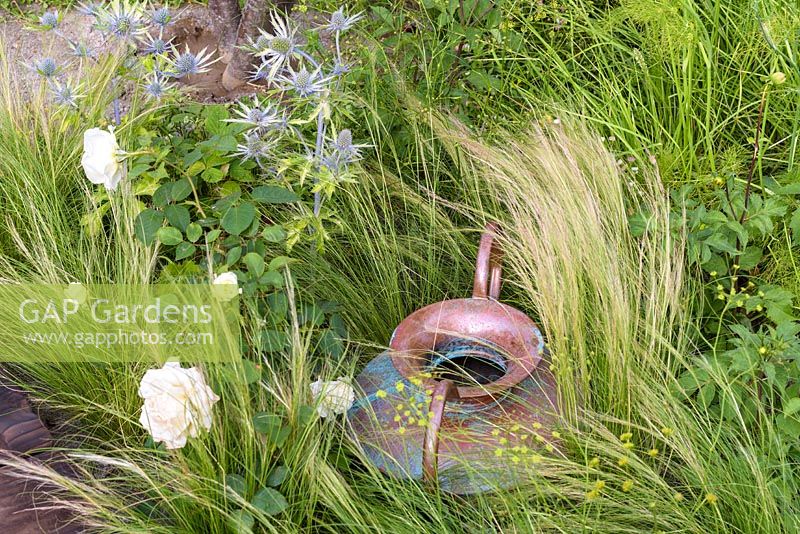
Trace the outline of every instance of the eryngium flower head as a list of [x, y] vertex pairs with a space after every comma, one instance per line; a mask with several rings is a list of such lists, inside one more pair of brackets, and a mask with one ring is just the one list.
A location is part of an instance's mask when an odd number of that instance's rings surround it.
[[144, 42], [145, 46], [143, 50], [146, 54], [157, 55], [161, 55], [166, 53], [170, 48], [172, 38], [168, 41], [166, 41], [160, 37], [153, 38], [148, 34], [146, 36], [148, 40]]
[[34, 62], [34, 63], [31, 67], [36, 73], [46, 79], [50, 79], [54, 77], [59, 73], [60, 69], [54, 59], [50, 58], [44, 58]]
[[152, 12], [150, 16], [153, 24], [162, 28], [166, 27], [172, 20], [172, 15], [169, 9], [165, 7], [162, 7]]
[[177, 78], [208, 72], [210, 65], [219, 60], [219, 58], [211, 60], [212, 53], [206, 53], [207, 48], [203, 48], [199, 53], [193, 54], [186, 45], [184, 52], [179, 53], [173, 48], [174, 57], [170, 59], [170, 75]]
[[73, 87], [66, 83], [61, 83], [54, 80], [50, 85], [49, 89], [54, 101], [59, 105], [67, 107], [77, 107], [77, 100], [85, 96], [77, 93], [77, 87]]
[[285, 84], [285, 88], [294, 90], [300, 97], [307, 97], [316, 95], [325, 90], [326, 84], [330, 79], [330, 77], [323, 77], [319, 68], [313, 71], [309, 71], [303, 66], [299, 71], [295, 71], [289, 67], [289, 75], [281, 78]]
[[257, 128], [244, 134], [244, 143], [238, 145], [235, 154], [241, 157], [243, 161], [252, 160], [256, 162], [262, 168], [265, 162], [272, 154], [272, 150], [278, 140], [275, 138], [265, 137]]
[[348, 30], [359, 21], [363, 18], [363, 12], [358, 13], [349, 17], [344, 14], [344, 7], [341, 7], [333, 12], [326, 27], [330, 32], [343, 32]]
[[154, 73], [149, 80], [144, 83], [143, 87], [148, 97], [156, 100], [160, 100], [169, 94], [174, 88], [174, 84], [169, 83], [165, 78], [157, 73]]
[[96, 16], [98, 20], [98, 28], [102, 31], [112, 35], [123, 40], [132, 40], [146, 31], [144, 27], [142, 10], [139, 5], [128, 3], [128, 0], [113, 0], [108, 6], [100, 8]]
[[89, 46], [84, 43], [76, 41], [69, 41], [68, 44], [72, 55], [79, 58], [91, 58], [95, 57], [95, 53]]
[[332, 152], [323, 160], [323, 165], [334, 171], [338, 171], [339, 168], [361, 159], [361, 155], [360, 150], [369, 146], [364, 144], [353, 144], [352, 133], [349, 129], [343, 129], [332, 142]]
[[96, 17], [99, 13], [101, 8], [101, 4], [97, 2], [88, 2], [84, 3], [79, 3], [77, 9], [81, 13], [87, 16]]
[[347, 73], [351, 70], [351, 65], [349, 64], [336, 61], [333, 68], [331, 73], [333, 77], [337, 77], [342, 76]]
[[39, 19], [39, 23], [42, 29], [49, 30], [55, 29], [59, 25], [61, 18], [57, 10], [50, 12], [45, 12]]
[[244, 101], [239, 102], [239, 108], [233, 111], [239, 117], [231, 119], [226, 119], [226, 122], [241, 123], [249, 126], [253, 128], [270, 129], [277, 125], [279, 121], [278, 113], [272, 104], [268, 104], [264, 107], [261, 106], [257, 98], [253, 97], [252, 105], [247, 105]]
[[268, 74], [261, 78], [273, 79], [281, 67], [288, 64], [290, 60], [297, 50], [297, 43], [296, 36], [297, 28], [290, 25], [288, 19], [283, 18], [273, 11], [271, 15], [272, 33], [259, 29], [261, 37], [252, 45], [258, 49], [254, 53], [259, 56], [263, 57], [264, 64], [260, 70], [265, 70]]

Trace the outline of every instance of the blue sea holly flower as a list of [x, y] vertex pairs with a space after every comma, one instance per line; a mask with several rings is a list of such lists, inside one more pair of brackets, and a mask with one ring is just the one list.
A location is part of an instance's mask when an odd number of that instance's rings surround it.
[[166, 27], [172, 20], [172, 15], [169, 9], [165, 7], [162, 7], [152, 12], [150, 16], [153, 24], [162, 28]]
[[342, 76], [347, 73], [351, 70], [351, 65], [337, 61], [336, 61], [332, 70], [332, 76], [337, 77]]
[[211, 60], [212, 53], [206, 53], [207, 48], [203, 48], [199, 53], [195, 54], [189, 51], [187, 44], [184, 53], [177, 53], [173, 47], [174, 57], [170, 59], [170, 73], [173, 77], [178, 78], [208, 72], [210, 65], [220, 59]]
[[54, 78], [60, 70], [54, 59], [50, 58], [44, 58], [34, 62], [31, 68], [39, 75], [46, 79]]
[[352, 134], [349, 129], [343, 129], [336, 137], [333, 141], [333, 155], [339, 163], [346, 165], [361, 158], [360, 150], [369, 146], [365, 144], [353, 144]]
[[270, 38], [266, 35], [262, 33], [254, 40], [248, 36], [247, 39], [248, 42], [243, 48], [247, 51], [255, 55], [261, 55], [266, 52], [269, 48]]
[[101, 8], [101, 4], [97, 2], [88, 2], [84, 3], [78, 3], [77, 11], [87, 16], [93, 17], [97, 17], [99, 13]]
[[[259, 29], [262, 38], [261, 45], [258, 45], [259, 41], [256, 42], [260, 49], [255, 54], [262, 57], [267, 72], [266, 79], [273, 80], [281, 68], [289, 64], [290, 60], [298, 50], [298, 45], [296, 37], [297, 28], [290, 25], [288, 20], [278, 15], [274, 10], [271, 15], [272, 33]], [[263, 43], [266, 43], [266, 47], [263, 47]]]
[[91, 58], [95, 57], [94, 51], [84, 43], [76, 41], [69, 41], [68, 44], [71, 54], [76, 57], [81, 58]]
[[236, 155], [241, 157], [243, 161], [252, 160], [256, 162], [260, 167], [264, 167], [264, 163], [272, 154], [272, 150], [278, 141], [274, 138], [270, 138], [263, 136], [261, 132], [256, 129], [245, 133], [244, 138], [244, 143], [237, 145]]
[[330, 77], [322, 77], [321, 72], [319, 68], [313, 71], [309, 71], [303, 66], [300, 70], [296, 72], [289, 67], [289, 75], [282, 77], [282, 81], [286, 84], [285, 88], [294, 90], [300, 97], [307, 97], [319, 94], [326, 89], [326, 84], [330, 79]]
[[122, 40], [132, 40], [146, 31], [143, 22], [143, 15], [142, 8], [137, 4], [128, 3], [128, 0], [114, 0], [107, 7], [101, 8], [96, 16], [98, 20], [98, 28], [105, 33], [110, 34]]
[[154, 73], [151, 78], [144, 83], [143, 87], [148, 97], [157, 100], [159, 100], [166, 96], [174, 88], [174, 84], [168, 83], [162, 76], [157, 73]]
[[145, 42], [145, 46], [143, 50], [146, 54], [157, 55], [161, 55], [166, 53], [170, 48], [171, 43], [171, 39], [167, 41], [160, 37], [156, 37], [154, 38], [148, 35], [147, 36], [148, 41]]
[[363, 12], [347, 17], [344, 12], [344, 7], [341, 7], [333, 12], [326, 27], [330, 32], [343, 32], [348, 30], [354, 26], [359, 21], [363, 18]]
[[45, 12], [39, 19], [39, 23], [42, 28], [46, 30], [50, 30], [54, 29], [60, 24], [61, 18], [58, 11], [53, 11], [51, 12]]
[[54, 101], [59, 105], [67, 107], [77, 107], [77, 100], [85, 96], [77, 93], [77, 88], [73, 88], [68, 84], [59, 82], [54, 80], [50, 85], [49, 89]]
[[262, 107], [255, 96], [251, 105], [248, 105], [244, 102], [239, 102], [239, 109], [233, 109], [238, 118], [226, 119], [226, 122], [239, 123], [247, 125], [254, 128], [270, 129], [277, 124], [279, 120], [276, 108], [270, 103], [266, 107]]

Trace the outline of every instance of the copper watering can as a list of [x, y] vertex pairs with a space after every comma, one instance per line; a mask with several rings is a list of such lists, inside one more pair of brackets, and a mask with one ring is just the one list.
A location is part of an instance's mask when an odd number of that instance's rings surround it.
[[494, 244], [497, 225], [489, 224], [482, 235], [478, 252], [472, 297], [442, 301], [417, 310], [402, 321], [392, 335], [388, 349], [370, 362], [356, 379], [362, 393], [347, 414], [351, 435], [373, 464], [385, 473], [405, 478], [423, 479], [450, 493], [466, 494], [515, 485], [548, 454], [555, 452], [558, 434], [552, 431], [558, 412], [555, 382], [546, 359], [542, 334], [534, 322], [522, 312], [498, 301], [501, 285], [501, 252]]

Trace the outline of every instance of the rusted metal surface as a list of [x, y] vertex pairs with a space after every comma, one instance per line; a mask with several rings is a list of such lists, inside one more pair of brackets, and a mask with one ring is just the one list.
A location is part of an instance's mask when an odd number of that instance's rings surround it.
[[498, 301], [501, 283], [500, 252], [492, 245], [496, 227], [490, 226], [483, 235], [479, 250], [472, 298], [449, 300], [429, 305], [409, 315], [393, 332], [389, 349], [369, 363], [356, 380], [363, 393], [348, 414], [352, 433], [371, 461], [381, 470], [392, 475], [414, 479], [426, 479], [448, 492], [463, 494], [510, 486], [520, 481], [521, 473], [553, 450], [555, 441], [551, 432], [558, 410], [555, 382], [544, 356], [544, 342], [538, 327], [523, 313]]

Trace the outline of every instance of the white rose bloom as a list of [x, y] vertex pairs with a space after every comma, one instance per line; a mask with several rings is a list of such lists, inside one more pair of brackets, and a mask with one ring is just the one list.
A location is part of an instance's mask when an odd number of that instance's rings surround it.
[[[242, 292], [241, 288], [238, 288], [238, 276], [233, 272], [229, 272], [224, 272], [216, 276], [213, 281], [214, 285], [222, 286], [215, 293], [218, 298], [225, 300], [231, 300], [238, 294]], [[228, 286], [235, 285], [238, 289], [238, 292]]]
[[233, 272], [224, 272], [215, 277], [213, 284], [234, 284], [238, 285], [238, 279], [237, 275]]
[[84, 150], [81, 162], [88, 179], [94, 184], [103, 184], [109, 192], [115, 190], [121, 179], [124, 171], [119, 155], [119, 147], [113, 129], [103, 130], [96, 128], [91, 128], [84, 133]]
[[332, 381], [328, 381], [318, 380], [310, 385], [312, 395], [316, 404], [316, 409], [321, 418], [325, 418], [334, 415], [343, 414], [348, 411], [354, 402], [355, 398], [355, 393], [353, 387], [340, 376], [338, 380]]
[[163, 442], [167, 449], [175, 449], [184, 447], [188, 437], [197, 437], [201, 430], [209, 430], [212, 422], [212, 405], [220, 399], [206, 383], [203, 375], [197, 367], [183, 368], [176, 362], [167, 362], [162, 369], [151, 369], [146, 372], [139, 387], [139, 394], [144, 400], [140, 422], [156, 442]]

